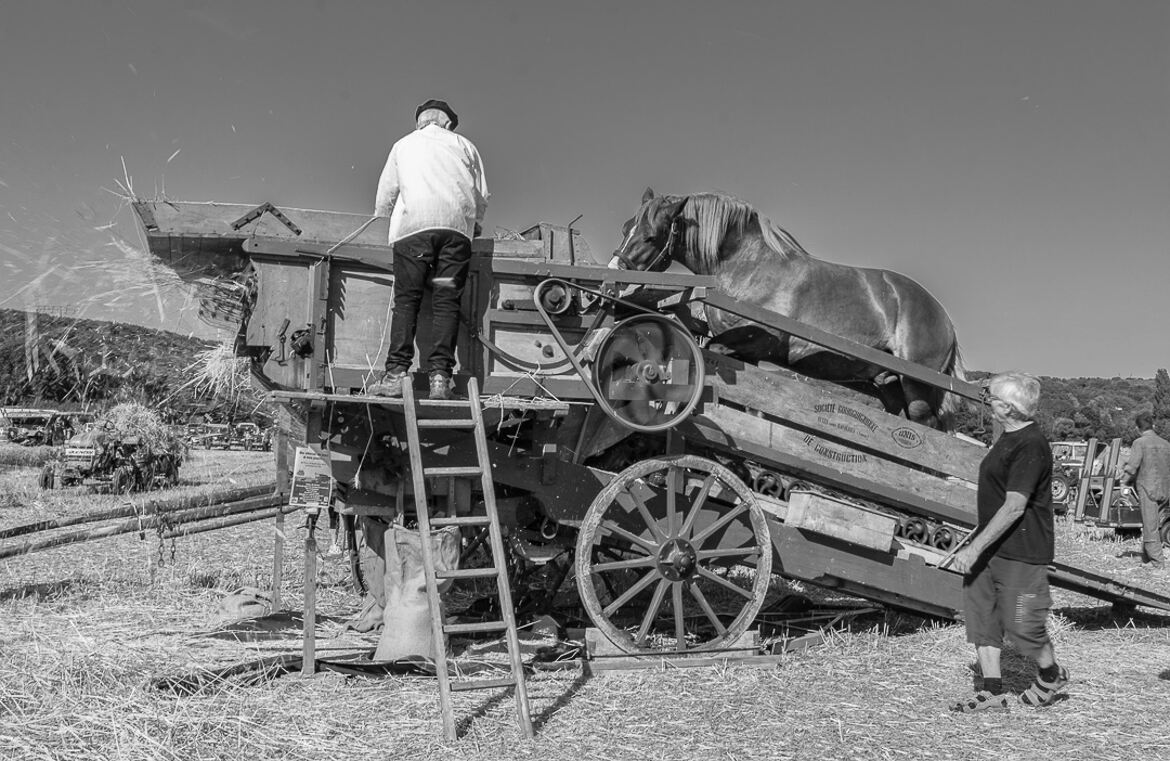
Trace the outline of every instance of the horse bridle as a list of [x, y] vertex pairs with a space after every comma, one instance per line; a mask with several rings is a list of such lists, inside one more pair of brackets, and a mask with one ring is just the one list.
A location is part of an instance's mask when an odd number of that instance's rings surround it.
[[[666, 269], [670, 264], [672, 251], [674, 247], [677, 234], [682, 221], [681, 213], [672, 220], [669, 234], [662, 248], [659, 252], [644, 269], [644, 271], [660, 271], [653, 268], [667, 256], [666, 264], [662, 269]], [[614, 256], [623, 265], [622, 269], [635, 269], [631, 266], [627, 257], [622, 253], [618, 253]]]

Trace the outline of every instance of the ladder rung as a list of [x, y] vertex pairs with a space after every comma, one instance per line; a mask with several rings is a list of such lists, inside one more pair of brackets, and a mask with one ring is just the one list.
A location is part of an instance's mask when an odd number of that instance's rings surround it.
[[435, 571], [435, 579], [457, 579], [480, 578], [495, 578], [499, 571], [495, 568], [490, 567], [488, 568], [463, 569], [444, 571]]
[[478, 476], [482, 474], [482, 469], [477, 466], [457, 466], [449, 467], [443, 466], [441, 467], [427, 467], [423, 468], [423, 476], [453, 477], [464, 476]]
[[508, 678], [489, 680], [472, 680], [450, 683], [450, 689], [453, 691], [464, 691], [501, 688], [506, 687], [512, 687], [517, 684], [514, 678]]
[[419, 428], [473, 428], [475, 425], [475, 421], [470, 419], [450, 419], [436, 418], [434, 419], [421, 419], [417, 421]]
[[491, 621], [487, 622], [462, 624], [452, 624], [444, 625], [443, 632], [450, 634], [489, 632], [506, 630], [507, 626], [505, 622], [501, 621]]
[[429, 523], [432, 527], [472, 525], [489, 525], [491, 521], [487, 516], [479, 515], [475, 516], [446, 517], [432, 518]]

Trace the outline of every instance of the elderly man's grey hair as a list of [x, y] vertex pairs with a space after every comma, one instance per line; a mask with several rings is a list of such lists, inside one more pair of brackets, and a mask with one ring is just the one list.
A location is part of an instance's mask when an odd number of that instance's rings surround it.
[[1033, 419], [1038, 409], [1041, 389], [1039, 380], [1035, 376], [1019, 372], [1004, 372], [992, 377], [988, 385], [989, 392], [1008, 404], [1010, 408], [1009, 417], [1023, 421], [1029, 421]]
[[423, 110], [419, 115], [416, 124], [416, 129], [421, 129], [431, 124], [436, 124], [445, 129], [450, 129], [451, 119], [443, 110], [435, 108]]

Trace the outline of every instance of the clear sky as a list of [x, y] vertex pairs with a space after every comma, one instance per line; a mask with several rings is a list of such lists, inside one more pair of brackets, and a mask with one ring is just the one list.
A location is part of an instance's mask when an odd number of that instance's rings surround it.
[[414, 105], [431, 96], [448, 99], [483, 156], [492, 196], [485, 228], [521, 229], [541, 220], [577, 224], [599, 258], [613, 250], [646, 185], [666, 193], [722, 190], [752, 203], [822, 259], [898, 270], [922, 282], [950, 310], [969, 367], [1066, 376], [1150, 376], [1170, 363], [1170, 7], [1166, 0], [834, 0], [542, 2], [229, 2], [4, 0], [0, 40], [0, 306], [65, 305], [97, 318], [127, 320], [205, 334], [177, 291], [147, 268], [130, 214], [112, 192], [127, 170], [137, 195], [369, 212], [388, 146], [412, 127]]

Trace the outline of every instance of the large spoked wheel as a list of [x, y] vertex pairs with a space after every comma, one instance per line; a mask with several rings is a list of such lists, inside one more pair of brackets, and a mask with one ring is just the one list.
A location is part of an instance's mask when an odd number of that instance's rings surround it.
[[643, 461], [624, 470], [598, 494], [584, 518], [577, 541], [576, 569], [580, 598], [593, 623], [617, 646], [630, 653], [669, 653], [730, 647], [748, 629], [761, 608], [770, 582], [772, 554], [765, 514], [751, 491], [731, 470], [704, 458], [688, 455]]

